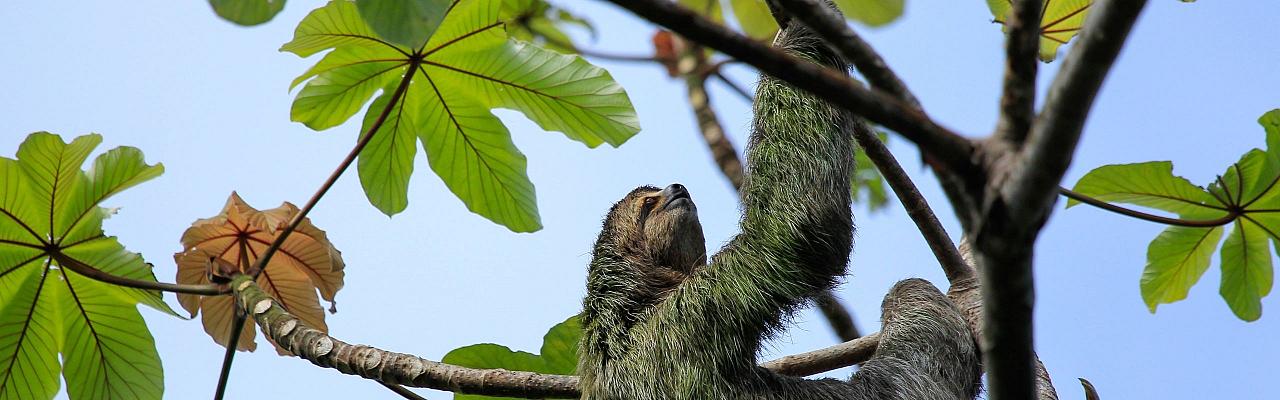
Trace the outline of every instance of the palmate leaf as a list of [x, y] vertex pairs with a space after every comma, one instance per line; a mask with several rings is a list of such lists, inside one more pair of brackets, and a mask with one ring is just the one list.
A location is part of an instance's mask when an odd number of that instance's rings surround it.
[[[1058, 48], [1067, 43], [1077, 34], [1082, 27], [1089, 10], [1094, 0], [1044, 0], [1041, 14], [1039, 55], [1040, 61], [1047, 62], [1053, 61], [1056, 57]], [[997, 23], [1004, 24], [1008, 15], [1012, 9], [1012, 0], [987, 0], [988, 5]]]
[[[1280, 110], [1272, 110], [1258, 119], [1267, 134], [1268, 150], [1251, 149], [1205, 189], [1172, 174], [1172, 163], [1156, 162], [1104, 166], [1091, 171], [1076, 184], [1075, 191], [1101, 200], [1139, 205], [1177, 214], [1184, 222], [1194, 226], [1172, 226], [1150, 243], [1141, 286], [1144, 301], [1153, 313], [1158, 304], [1182, 300], [1207, 269], [1213, 252], [1222, 242], [1221, 257], [1222, 278], [1219, 293], [1236, 316], [1249, 322], [1261, 317], [1262, 299], [1269, 294], [1273, 284], [1272, 248], [1280, 249]], [[1221, 240], [1224, 231], [1228, 233], [1226, 240]], [[1070, 201], [1068, 207], [1079, 203]]]
[[[293, 119], [318, 130], [341, 124], [362, 108], [379, 89], [382, 93], [366, 111], [362, 133], [381, 121], [369, 145], [361, 152], [357, 166], [365, 193], [373, 205], [389, 216], [407, 208], [407, 189], [417, 147], [410, 138], [421, 141], [432, 169], [470, 210], [520, 233], [540, 229], [533, 186], [527, 177], [525, 157], [515, 147], [505, 126], [489, 110], [493, 108], [509, 108], [519, 111], [545, 129], [563, 132], [568, 137], [592, 148], [604, 142], [617, 147], [639, 131], [638, 119], [625, 92], [605, 71], [576, 56], [561, 54], [507, 37], [501, 17], [502, 0], [462, 0], [453, 5], [424, 44], [416, 48], [395, 44], [381, 37], [363, 21], [354, 3], [338, 0], [312, 12], [300, 23], [293, 40], [281, 48], [304, 57], [328, 49], [333, 50], [293, 83], [305, 82], [292, 107]], [[411, 68], [417, 71], [395, 104], [390, 104], [396, 89]]]
[[107, 398], [160, 399], [163, 392], [163, 373], [154, 342], [136, 307], [139, 302], [173, 315], [159, 292], [110, 285], [79, 275], [60, 263], [82, 264], [108, 274], [143, 281], [156, 281], [149, 265], [102, 230], [102, 220], [111, 213], [98, 205], [113, 194], [162, 174], [163, 166], [146, 164], [140, 151], [124, 146], [99, 155], [88, 172], [79, 169], [102, 138], [97, 135], [84, 135], [67, 144], [57, 135], [41, 132], [29, 135], [17, 151], [17, 159], [0, 158], [0, 399], [31, 399], [52, 398], [59, 388], [58, 374], [61, 370], [71, 398]]
[[[247, 204], [236, 193], [232, 193], [221, 213], [213, 217], [196, 221], [183, 234], [184, 251], [173, 255], [178, 266], [177, 282], [181, 284], [210, 284], [210, 275], [229, 279], [234, 274], [252, 274], [258, 258], [297, 214], [298, 208], [287, 202], [277, 208], [260, 211]], [[257, 283], [289, 311], [311, 326], [322, 331], [327, 330], [320, 298], [333, 302], [337, 292], [343, 286], [344, 266], [340, 253], [328, 240], [325, 233], [305, 219], [284, 242], [258, 277]], [[178, 294], [179, 303], [193, 316], [201, 314], [205, 330], [219, 345], [229, 346], [235, 307], [234, 299], [228, 296], [205, 296], [189, 294]], [[245, 324], [236, 349], [252, 351], [256, 349], [254, 324]], [[290, 354], [277, 346], [277, 351], [283, 355]]]
[[443, 19], [445, 12], [451, 4], [453, 0], [360, 0], [356, 4], [364, 20], [382, 37], [387, 39], [391, 42], [415, 48], [421, 45], [435, 30]]
[[[489, 343], [467, 346], [453, 350], [445, 355], [442, 362], [449, 364], [472, 368], [489, 369], [498, 368], [517, 371], [526, 371], [550, 374], [572, 375], [576, 373], [577, 361], [577, 351], [582, 332], [581, 324], [577, 316], [573, 316], [551, 328], [544, 337], [544, 341], [539, 355], [513, 350], [505, 346]], [[506, 398], [461, 394], [454, 394], [454, 400], [475, 400], [510, 399]]]

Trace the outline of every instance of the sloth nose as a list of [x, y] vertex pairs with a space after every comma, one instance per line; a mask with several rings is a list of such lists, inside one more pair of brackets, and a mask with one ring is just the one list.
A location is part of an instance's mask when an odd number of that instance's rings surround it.
[[660, 193], [663, 197], [670, 198], [689, 197], [689, 193], [686, 188], [682, 185], [678, 183], [673, 183], [662, 190]]

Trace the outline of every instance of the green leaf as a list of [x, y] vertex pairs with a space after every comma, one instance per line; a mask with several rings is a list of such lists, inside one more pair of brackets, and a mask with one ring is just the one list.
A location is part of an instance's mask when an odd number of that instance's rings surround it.
[[293, 40], [283, 45], [280, 50], [290, 52], [302, 57], [307, 57], [315, 53], [332, 48], [343, 46], [375, 47], [384, 46], [400, 49], [377, 36], [360, 15], [354, 3], [350, 1], [338, 0], [330, 2], [325, 6], [312, 11], [297, 26]]
[[360, 0], [355, 3], [361, 15], [369, 26], [380, 36], [392, 42], [414, 48], [420, 47], [431, 34], [436, 30], [452, 3], [452, 0]]
[[[580, 321], [576, 315], [551, 328], [545, 336], [540, 355], [519, 351], [513, 351], [507, 347], [495, 344], [477, 344], [456, 349], [445, 355], [442, 362], [463, 367], [488, 369], [499, 368], [510, 370], [535, 372], [549, 374], [571, 375], [575, 373], [577, 364], [577, 350], [582, 332]], [[494, 397], [460, 394], [455, 394], [454, 400], [509, 399]]]
[[[511, 17], [512, 9], [501, 11], [505, 1], [509, 7], [534, 7], [545, 15], [556, 10], [538, 0], [462, 0], [453, 5], [421, 48], [398, 46], [377, 35], [358, 15], [358, 9], [348, 1], [337, 0], [313, 12], [300, 23], [293, 40], [281, 49], [305, 56], [329, 49], [333, 50], [293, 82], [294, 86], [306, 82], [292, 105], [292, 118], [320, 130], [348, 121], [379, 89], [384, 93], [365, 111], [363, 133], [374, 127], [374, 121], [383, 121], [369, 144], [361, 153], [358, 166], [363, 187], [372, 204], [389, 216], [404, 210], [408, 205], [407, 189], [416, 150], [409, 137], [420, 139], [432, 169], [470, 210], [520, 233], [540, 229], [533, 186], [527, 177], [525, 156], [515, 147], [505, 126], [489, 110], [507, 107], [521, 112], [544, 129], [558, 131], [593, 148], [603, 142], [618, 146], [639, 131], [638, 120], [626, 92], [603, 70], [577, 56], [560, 54], [507, 37], [501, 17]], [[396, 82], [409, 82], [404, 94], [392, 105], [390, 94], [397, 90]], [[557, 13], [558, 20], [573, 20], [572, 15]], [[411, 68], [418, 71], [406, 80], [404, 75]]]
[[67, 144], [58, 136], [43, 132], [31, 134], [19, 148], [17, 159], [0, 158], [0, 364], [11, 366], [0, 371], [0, 398], [49, 399], [58, 391], [59, 355], [71, 398], [107, 398], [160, 399], [163, 391], [163, 374], [153, 340], [136, 307], [139, 302], [176, 316], [157, 291], [118, 287], [79, 275], [57, 261], [70, 259], [107, 274], [143, 281], [155, 281], [151, 266], [102, 231], [102, 220], [111, 213], [98, 204], [114, 194], [162, 174], [163, 166], [146, 164], [140, 151], [129, 147], [116, 148], [98, 156], [87, 173], [79, 168], [102, 139], [97, 135], [84, 135]]
[[1257, 320], [1261, 315], [1261, 298], [1269, 293], [1273, 283], [1271, 253], [1268, 243], [1268, 235], [1264, 228], [1247, 219], [1238, 221], [1224, 243], [1221, 254], [1222, 260], [1222, 279], [1219, 292], [1238, 318], [1248, 321]]
[[[865, 204], [868, 210], [874, 212], [883, 210], [888, 204], [888, 194], [885, 181], [883, 177], [862, 148], [857, 148], [855, 152], [855, 167], [851, 181], [852, 200], [857, 204]], [[876, 132], [881, 141], [887, 143], [888, 135], [883, 132]]]
[[252, 26], [261, 24], [271, 20], [284, 8], [286, 0], [209, 0], [209, 3], [219, 17], [242, 26]]
[[[1202, 188], [1191, 183], [1187, 179], [1173, 175], [1171, 162], [1164, 161], [1110, 165], [1097, 168], [1088, 173], [1078, 181], [1073, 190], [1079, 193], [1104, 201], [1126, 203], [1171, 212], [1188, 219], [1203, 219], [1216, 218], [1226, 215], [1225, 206]], [[1075, 200], [1068, 200], [1067, 207], [1071, 207], [1081, 203]]]
[[1223, 232], [1223, 227], [1197, 228], [1174, 226], [1166, 229], [1150, 243], [1148, 248], [1147, 263], [1142, 276], [1140, 286], [1143, 299], [1150, 311], [1154, 313], [1158, 304], [1174, 302], [1185, 298], [1190, 288], [1198, 281], [1210, 264], [1210, 259], [1220, 240]]
[[[373, 50], [356, 48], [343, 48], [334, 51], [325, 57], [317, 67], [324, 63], [326, 70], [315, 75], [299, 92], [291, 108], [291, 120], [303, 123], [313, 130], [324, 130], [343, 123], [360, 110], [373, 94], [388, 84], [395, 81], [398, 75], [402, 75], [407, 62], [401, 60], [374, 58], [359, 58], [377, 52]], [[353, 59], [358, 59], [362, 62], [351, 61], [340, 67], [327, 67]]]
[[1275, 157], [1280, 157], [1280, 109], [1274, 109], [1262, 115], [1258, 120], [1258, 123], [1263, 126], [1266, 133], [1267, 153]]
[[572, 39], [563, 29], [572, 26], [586, 30], [594, 40], [597, 33], [594, 27], [590, 22], [567, 11], [556, 7], [543, 0], [503, 0], [500, 16], [506, 23], [507, 34], [511, 38], [534, 43], [547, 49], [566, 54], [572, 54], [577, 52]]
[[439, 60], [429, 59], [426, 69], [428, 73], [466, 84], [466, 90], [489, 106], [516, 109], [544, 129], [563, 132], [570, 138], [593, 148], [603, 142], [617, 147], [639, 131], [639, 124], [626, 93], [605, 70], [590, 64], [578, 56], [564, 55], [519, 42], [507, 42], [501, 45], [482, 51], [441, 51]]
[[440, 88], [430, 78], [423, 82], [415, 82], [408, 96], [422, 96], [421, 120], [423, 125], [419, 135], [431, 167], [457, 197], [472, 211], [518, 232], [532, 232], [541, 228], [536, 206], [534, 188], [527, 176], [525, 157], [514, 145], [506, 128], [485, 106], [460, 95], [466, 92], [461, 88]]
[[844, 13], [848, 19], [860, 22], [869, 26], [881, 26], [893, 21], [903, 14], [905, 0], [835, 0], [835, 2]]
[[1228, 203], [1245, 208], [1254, 208], [1254, 204], [1264, 195], [1277, 191], [1280, 181], [1280, 161], [1270, 156], [1261, 150], [1253, 149], [1245, 154], [1242, 158], [1231, 166], [1222, 174], [1220, 183], [1216, 182], [1210, 186], [1210, 192], [1221, 198], [1226, 199]]
[[[1040, 61], [1049, 62], [1056, 58], [1058, 48], [1067, 43], [1077, 34], [1082, 27], [1089, 10], [1094, 0], [1046, 0], [1041, 14], [1039, 55]], [[987, 0], [988, 5], [997, 23], [1004, 24], [1009, 13], [1012, 9], [1010, 0]]]
[[[408, 99], [393, 108], [386, 118], [391, 122], [382, 124], [371, 141], [358, 158], [357, 170], [364, 190], [370, 202], [386, 215], [391, 216], [404, 210], [408, 205], [407, 193], [408, 183], [414, 167], [413, 163], [417, 150], [417, 126], [411, 117], [416, 113], [404, 111], [406, 107], [411, 108], [420, 107], [417, 95]], [[376, 110], [385, 108], [391, 97], [391, 93], [385, 93], [374, 100], [371, 108]], [[378, 115], [367, 113], [361, 129], [362, 132], [368, 132]]]
[[754, 38], [762, 40], [771, 40], [778, 30], [777, 24], [763, 0], [730, 0], [730, 5], [740, 27], [744, 33]]

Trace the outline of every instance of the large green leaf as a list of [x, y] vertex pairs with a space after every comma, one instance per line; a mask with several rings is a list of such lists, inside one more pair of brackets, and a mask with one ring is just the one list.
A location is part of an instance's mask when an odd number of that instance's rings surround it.
[[[1270, 243], [1280, 252], [1280, 110], [1272, 110], [1257, 120], [1266, 132], [1267, 150], [1251, 149], [1213, 181], [1206, 190], [1172, 174], [1172, 163], [1156, 162], [1104, 166], [1091, 171], [1077, 183], [1075, 191], [1100, 200], [1127, 203], [1175, 213], [1181, 218], [1180, 225], [1168, 228], [1149, 244], [1147, 265], [1141, 283], [1143, 299], [1153, 312], [1158, 304], [1182, 300], [1208, 267], [1212, 252], [1217, 248], [1224, 230], [1231, 231], [1221, 249], [1222, 278], [1219, 293], [1234, 313], [1243, 320], [1252, 321], [1261, 317], [1262, 298], [1269, 294], [1273, 281], [1273, 267]], [[1071, 199], [1069, 207], [1079, 203]]]
[[[1040, 33], [1039, 58], [1045, 62], [1053, 61], [1056, 57], [1058, 48], [1067, 43], [1080, 31], [1090, 8], [1094, 0], [1045, 0], [1041, 14]], [[997, 23], [1004, 24], [1008, 15], [1012, 9], [1012, 0], [987, 0], [988, 5]]]
[[250, 26], [262, 24], [274, 18], [285, 6], [286, 0], [209, 0], [209, 3], [219, 17], [239, 25]]
[[1141, 279], [1141, 291], [1143, 300], [1153, 313], [1159, 303], [1171, 303], [1186, 298], [1187, 292], [1199, 279], [1209, 266], [1211, 257], [1221, 238], [1223, 227], [1203, 228], [1175, 227], [1168, 228], [1153, 240], [1148, 247], [1147, 263]]
[[[539, 355], [521, 351], [514, 351], [507, 347], [495, 344], [478, 344], [455, 349], [446, 354], [442, 362], [463, 367], [488, 369], [499, 368], [518, 371], [526, 371], [550, 374], [573, 375], [577, 366], [577, 351], [582, 332], [578, 317], [574, 316], [551, 328], [545, 336]], [[509, 399], [493, 397], [462, 394], [455, 394], [454, 400], [472, 400]]]
[[1241, 319], [1248, 321], [1257, 320], [1261, 315], [1261, 298], [1270, 292], [1272, 284], [1272, 257], [1267, 234], [1261, 226], [1246, 218], [1236, 223], [1225, 241], [1221, 252], [1222, 262], [1222, 278], [1220, 288], [1220, 293], [1235, 314]]
[[[1185, 218], [1216, 218], [1226, 214], [1225, 206], [1204, 189], [1193, 184], [1184, 178], [1173, 175], [1171, 161], [1156, 161], [1143, 163], [1110, 165], [1097, 168], [1089, 172], [1077, 182], [1073, 190], [1091, 197], [1105, 201], [1127, 203], [1174, 213]], [[1067, 208], [1080, 204], [1077, 200], [1068, 200]]]
[[[470, 210], [518, 232], [540, 229], [533, 186], [527, 177], [525, 158], [514, 145], [505, 126], [489, 110], [495, 107], [518, 110], [545, 129], [558, 131], [593, 148], [602, 142], [618, 146], [639, 131], [639, 124], [627, 95], [608, 73], [577, 56], [561, 54], [509, 38], [503, 28], [502, 0], [462, 0], [451, 6], [434, 32], [417, 48], [396, 45], [375, 33], [360, 17], [357, 7], [348, 1], [338, 0], [312, 12], [300, 23], [293, 40], [281, 48], [303, 56], [334, 49], [293, 83], [306, 82], [293, 104], [292, 116], [316, 130], [344, 123], [380, 90], [384, 93], [366, 111], [362, 133], [379, 126], [368, 146], [361, 152], [358, 166], [363, 187], [372, 204], [389, 216], [407, 208], [407, 189], [416, 148], [407, 138], [418, 137], [433, 170]], [[399, 84], [409, 85], [393, 104], [392, 100]], [[418, 72], [405, 79], [410, 68]]]
[[139, 302], [173, 315], [159, 292], [114, 286], [79, 275], [61, 262], [93, 268], [104, 273], [141, 281], [156, 281], [150, 266], [137, 254], [127, 251], [115, 238], [104, 235], [101, 221], [110, 214], [98, 204], [122, 190], [162, 174], [163, 166], [146, 164], [140, 151], [126, 147], [116, 148], [97, 157], [88, 173], [79, 169], [102, 138], [97, 135], [84, 135], [67, 144], [57, 135], [41, 132], [29, 135], [17, 152], [17, 160], [0, 158], [0, 366], [0, 399], [31, 399], [52, 398], [59, 388], [57, 374], [61, 370], [71, 398], [105, 398], [160, 399], [163, 391], [163, 374], [154, 342], [136, 307]]

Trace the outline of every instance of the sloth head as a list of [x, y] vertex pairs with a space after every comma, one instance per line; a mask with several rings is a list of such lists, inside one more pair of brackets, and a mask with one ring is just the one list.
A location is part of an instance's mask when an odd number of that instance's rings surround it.
[[660, 190], [652, 186], [642, 186], [633, 190], [612, 207], [607, 217], [598, 244], [607, 246], [619, 257], [631, 264], [656, 271], [638, 271], [648, 274], [661, 272], [656, 270], [663, 269], [686, 275], [699, 266], [706, 264], [705, 242], [696, 207], [687, 189], [681, 184], [672, 184]]

